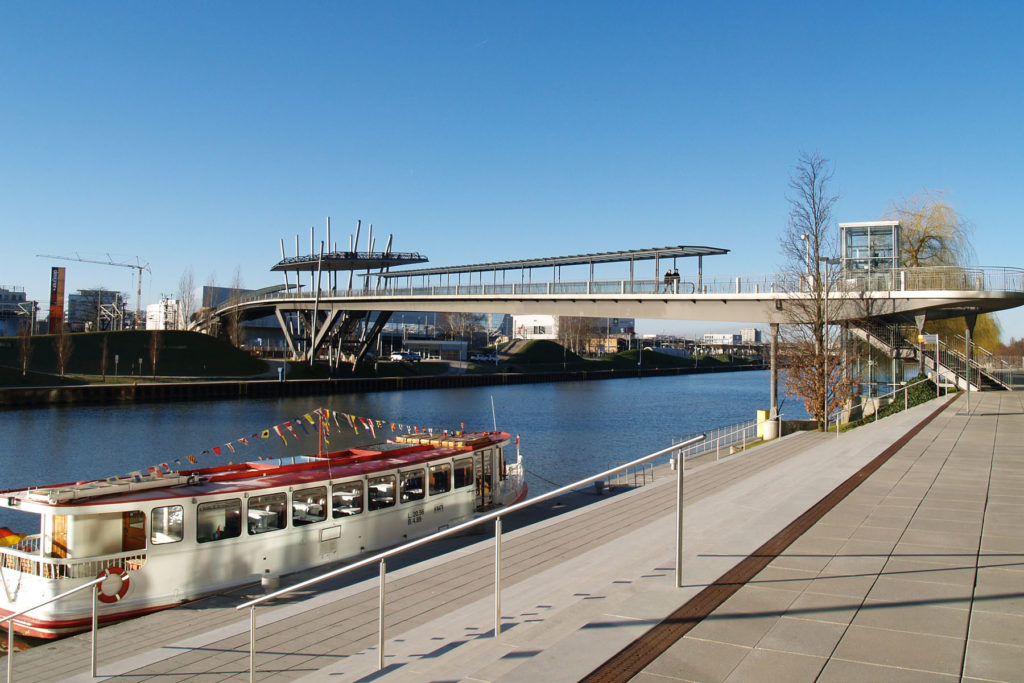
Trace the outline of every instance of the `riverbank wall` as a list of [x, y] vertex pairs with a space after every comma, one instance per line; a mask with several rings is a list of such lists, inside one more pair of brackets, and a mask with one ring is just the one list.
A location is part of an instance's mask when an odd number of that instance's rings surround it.
[[670, 368], [629, 371], [617, 370], [528, 373], [456, 374], [398, 377], [289, 380], [238, 380], [174, 383], [131, 383], [38, 387], [0, 388], [0, 409], [13, 409], [54, 406], [247, 399], [376, 392], [387, 391], [561, 382], [718, 373], [768, 369], [763, 365], [715, 366], [704, 368]]

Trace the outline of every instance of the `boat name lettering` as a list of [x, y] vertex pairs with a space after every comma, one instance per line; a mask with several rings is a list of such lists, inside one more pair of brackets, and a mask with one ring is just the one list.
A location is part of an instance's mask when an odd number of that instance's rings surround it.
[[434, 512], [436, 513], [441, 512], [445, 509], [443, 504], [436, 504], [434, 507]]

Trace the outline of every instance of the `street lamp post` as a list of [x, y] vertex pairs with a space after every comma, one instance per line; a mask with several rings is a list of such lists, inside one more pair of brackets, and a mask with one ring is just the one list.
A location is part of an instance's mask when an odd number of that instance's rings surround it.
[[[823, 415], [824, 431], [828, 431], [828, 380], [829, 376], [828, 353], [828, 308], [829, 286], [828, 265], [838, 263], [837, 259], [826, 257], [819, 257], [819, 259], [824, 265], [823, 302], [823, 314], [822, 337], [821, 342], [822, 346], [823, 366]], [[837, 423], [837, 434], [839, 428]]]
[[[799, 236], [804, 243], [805, 247], [805, 276], [810, 276], [809, 265], [810, 260], [809, 257], [809, 234], [804, 233]], [[801, 291], [804, 289], [801, 287]]]

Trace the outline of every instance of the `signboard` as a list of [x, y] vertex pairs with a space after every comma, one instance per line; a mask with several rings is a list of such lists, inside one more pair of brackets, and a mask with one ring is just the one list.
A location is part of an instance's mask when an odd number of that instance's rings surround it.
[[938, 344], [938, 334], [918, 334], [918, 342], [924, 344]]
[[50, 303], [49, 324], [48, 330], [50, 334], [57, 334], [62, 329], [64, 318], [64, 301], [65, 271], [65, 267], [51, 267]]

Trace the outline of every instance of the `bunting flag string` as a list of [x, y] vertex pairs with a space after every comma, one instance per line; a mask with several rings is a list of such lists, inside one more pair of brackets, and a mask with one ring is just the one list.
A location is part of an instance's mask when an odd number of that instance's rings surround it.
[[[377, 438], [377, 429], [390, 429], [391, 433], [422, 434], [462, 434], [465, 430], [465, 423], [459, 423], [460, 430], [438, 429], [390, 421], [385, 419], [360, 416], [324, 407], [320, 407], [282, 423], [253, 433], [248, 437], [242, 437], [200, 451], [199, 455], [189, 454], [183, 457], [189, 465], [203, 465], [200, 461], [213, 456], [221, 456], [225, 447], [232, 455], [236, 453], [236, 443], [248, 448], [271, 437], [272, 433], [280, 437], [284, 445], [290, 445], [285, 435], [285, 429], [297, 441], [301, 436], [296, 429], [297, 424], [307, 436], [311, 433], [307, 425], [313, 425], [316, 433], [326, 444], [330, 445], [331, 428], [330, 421], [333, 418], [336, 427], [342, 428], [342, 420], [352, 429], [355, 435], [360, 435], [360, 427], [369, 432], [373, 439]], [[132, 472], [128, 477], [140, 482], [144, 476], [161, 477], [173, 471], [169, 463], [162, 463], [145, 469], [145, 474], [141, 471]], [[255, 454], [257, 460], [273, 460], [275, 456], [259, 454]], [[173, 458], [174, 465], [179, 469], [183, 466], [182, 458]]]

